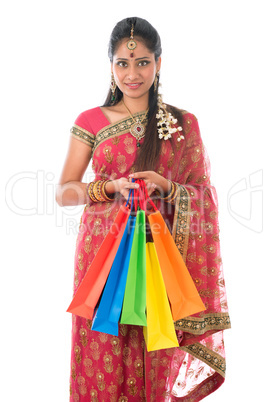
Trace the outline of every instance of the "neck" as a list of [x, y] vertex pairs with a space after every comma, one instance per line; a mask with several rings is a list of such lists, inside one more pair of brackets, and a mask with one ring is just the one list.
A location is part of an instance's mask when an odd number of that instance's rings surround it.
[[139, 98], [131, 98], [127, 96], [123, 95], [123, 100], [126, 106], [128, 107], [132, 114], [133, 114], [147, 110], [149, 106], [149, 94], [145, 94], [147, 95]]

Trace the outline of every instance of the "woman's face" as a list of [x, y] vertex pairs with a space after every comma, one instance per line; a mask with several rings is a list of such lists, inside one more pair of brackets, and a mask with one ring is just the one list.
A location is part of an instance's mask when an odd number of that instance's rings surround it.
[[150, 52], [144, 44], [140, 41], [135, 39], [137, 46], [133, 51], [133, 58], [130, 57], [130, 51], [127, 47], [128, 38], [126, 38], [118, 47], [114, 55], [112, 65], [112, 70], [117, 85], [124, 95], [124, 97], [137, 98], [148, 97], [149, 93], [148, 92], [154, 81], [156, 72], [160, 70], [161, 60], [160, 57], [156, 63], [154, 53]]

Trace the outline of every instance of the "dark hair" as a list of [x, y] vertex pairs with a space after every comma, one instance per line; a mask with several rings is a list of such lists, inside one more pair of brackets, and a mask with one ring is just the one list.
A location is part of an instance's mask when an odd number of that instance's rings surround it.
[[[138, 17], [133, 17], [124, 19], [117, 23], [112, 32], [111, 35], [108, 48], [108, 55], [111, 62], [116, 51], [122, 40], [130, 37], [131, 27], [134, 26], [134, 37], [143, 42], [150, 52], [154, 53], [156, 62], [158, 60], [162, 52], [160, 36], [154, 27], [146, 20]], [[162, 141], [158, 138], [157, 129], [157, 119], [156, 121], [158, 94], [159, 75], [155, 91], [154, 88], [154, 83], [149, 90], [149, 102], [148, 121], [143, 144], [138, 150], [137, 160], [135, 162], [135, 171], [154, 170], [160, 154]], [[112, 92], [109, 90], [106, 100], [103, 106], [110, 106], [115, 105], [122, 99], [123, 94], [117, 86], [114, 95], [115, 99], [112, 100]], [[180, 125], [182, 125], [182, 116], [179, 110], [177, 108], [175, 113], [177, 118]], [[173, 107], [172, 109], [173, 113], [175, 110]]]

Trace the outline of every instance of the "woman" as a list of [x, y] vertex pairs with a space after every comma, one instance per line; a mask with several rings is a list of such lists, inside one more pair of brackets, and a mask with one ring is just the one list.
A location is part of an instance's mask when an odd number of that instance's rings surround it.
[[[230, 327], [219, 247], [216, 193], [209, 180], [209, 164], [201, 138], [196, 117], [192, 114], [163, 103], [158, 93], [161, 58], [161, 43], [157, 31], [146, 21], [140, 18], [128, 18], [119, 22], [112, 32], [109, 45], [109, 56], [111, 63], [111, 87], [104, 106], [88, 110], [80, 114], [71, 130], [70, 147], [63, 170], [56, 199], [60, 206], [86, 204], [81, 220], [75, 257], [74, 293], [76, 291], [110, 227], [121, 205], [127, 197], [130, 189], [138, 185], [131, 178], [143, 178], [149, 192], [163, 215], [206, 307], [206, 311], [182, 319], [174, 323], [180, 347], [152, 352], [147, 352], [141, 327], [121, 324], [118, 337], [92, 331], [90, 321], [73, 314], [70, 401], [174, 401], [199, 401], [217, 389], [224, 381], [225, 367], [223, 330]], [[92, 183], [81, 183], [91, 157], [95, 178]]]

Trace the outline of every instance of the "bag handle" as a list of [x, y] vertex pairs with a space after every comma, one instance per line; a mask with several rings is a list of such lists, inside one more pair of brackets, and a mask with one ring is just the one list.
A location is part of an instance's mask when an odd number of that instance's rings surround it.
[[146, 184], [145, 184], [144, 180], [139, 181], [141, 182], [140, 186], [142, 191], [140, 192], [144, 194], [143, 195], [142, 197], [144, 202], [144, 209], [146, 212], [146, 203], [149, 202], [153, 208], [155, 210], [153, 211], [158, 211], [157, 207], [156, 206], [150, 197], [149, 197]]

